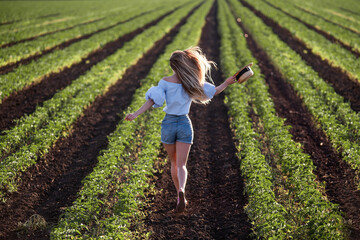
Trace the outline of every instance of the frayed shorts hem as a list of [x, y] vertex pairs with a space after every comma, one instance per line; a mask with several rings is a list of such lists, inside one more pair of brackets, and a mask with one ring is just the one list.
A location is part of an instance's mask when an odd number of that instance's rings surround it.
[[193, 142], [189, 142], [181, 141], [178, 140], [172, 143], [170, 143], [162, 141], [161, 142], [165, 144], [176, 144], [174, 143], [178, 142], [184, 143], [191, 144], [192, 146]]

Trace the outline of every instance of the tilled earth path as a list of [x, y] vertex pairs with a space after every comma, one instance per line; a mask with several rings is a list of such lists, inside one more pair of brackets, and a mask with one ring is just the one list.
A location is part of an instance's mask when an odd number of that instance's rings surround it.
[[[149, 230], [153, 232], [151, 239], [250, 239], [251, 226], [244, 210], [247, 200], [243, 193], [243, 181], [240, 170], [240, 161], [236, 155], [237, 151], [233, 141], [228, 119], [227, 109], [223, 101], [225, 96], [221, 95], [214, 97], [210, 104], [205, 106], [193, 104], [190, 113], [190, 117], [193, 123], [195, 138], [189, 157], [187, 166], [189, 174], [186, 189], [186, 197], [189, 203], [185, 213], [180, 215], [175, 213], [176, 199], [176, 191], [171, 179], [169, 161], [163, 173], [159, 175], [156, 185], [158, 189], [163, 189], [154, 199], [147, 222]], [[216, 11], [216, 3], [208, 15], [201, 39], [199, 44], [208, 59], [212, 60], [219, 64], [219, 36], [217, 32]], [[212, 76], [214, 81], [217, 86], [224, 81], [220, 71], [213, 71]]]

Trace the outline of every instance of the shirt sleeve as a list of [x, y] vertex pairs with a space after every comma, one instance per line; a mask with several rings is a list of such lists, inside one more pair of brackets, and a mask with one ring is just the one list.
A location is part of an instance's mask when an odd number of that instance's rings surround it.
[[147, 91], [145, 96], [146, 100], [152, 99], [154, 102], [153, 108], [161, 107], [164, 103], [165, 99], [165, 92], [163, 88], [159, 86], [153, 86]]
[[212, 84], [208, 82], [205, 82], [204, 85], [204, 92], [209, 99], [212, 99], [216, 91], [215, 86]]

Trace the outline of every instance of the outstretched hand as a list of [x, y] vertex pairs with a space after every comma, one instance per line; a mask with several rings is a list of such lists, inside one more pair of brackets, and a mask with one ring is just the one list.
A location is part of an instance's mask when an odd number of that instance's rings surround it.
[[134, 120], [137, 116], [135, 114], [131, 113], [129, 114], [127, 114], [125, 118], [125, 120], [130, 121]]
[[231, 76], [225, 80], [222, 84], [216, 87], [216, 91], [214, 95], [220, 94], [226, 87], [236, 82], [237, 81], [235, 76]]
[[125, 120], [130, 121], [132, 121], [133, 120], [144, 112], [151, 108], [151, 107], [154, 103], [154, 101], [153, 100], [149, 98], [135, 113], [130, 113], [126, 115]]
[[236, 77], [235, 75], [231, 76], [224, 81], [229, 85], [233, 84], [233, 83], [237, 82]]

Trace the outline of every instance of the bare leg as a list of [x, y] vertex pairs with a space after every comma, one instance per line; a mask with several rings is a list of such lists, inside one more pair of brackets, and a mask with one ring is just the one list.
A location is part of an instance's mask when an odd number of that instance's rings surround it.
[[187, 203], [185, 196], [185, 187], [187, 180], [187, 174], [188, 174], [186, 166], [187, 161], [191, 145], [191, 144], [184, 143], [180, 142], [176, 142], [176, 149], [177, 167], [179, 183], [178, 198], [177, 208], [176, 209], [179, 213], [184, 211], [186, 207]]
[[176, 145], [174, 144], [164, 144], [163, 142], [164, 147], [168, 154], [169, 158], [171, 162], [171, 173], [172, 179], [176, 188], [177, 192], [179, 191], [179, 185], [178, 174], [176, 156]]
[[184, 143], [180, 142], [176, 142], [176, 144], [163, 144], [168, 154], [169, 158], [171, 162], [171, 171], [172, 179], [176, 188], [178, 196], [177, 211], [182, 213], [185, 209], [187, 202], [185, 198], [185, 187], [187, 179], [187, 170], [186, 165], [191, 145], [191, 144]]
[[176, 151], [177, 167], [179, 183], [179, 191], [185, 192], [185, 187], [187, 179], [187, 174], [188, 174], [186, 166], [190, 149], [191, 145], [191, 144], [179, 142], [176, 142]]

